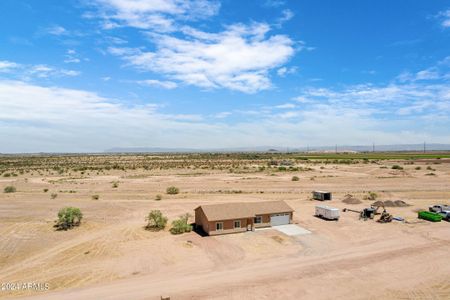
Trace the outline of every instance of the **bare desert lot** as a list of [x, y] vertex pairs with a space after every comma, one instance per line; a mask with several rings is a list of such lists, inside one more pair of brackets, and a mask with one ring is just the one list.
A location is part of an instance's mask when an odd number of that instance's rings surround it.
[[[450, 223], [445, 221], [434, 223], [417, 219], [417, 211], [433, 204], [450, 204], [450, 160], [447, 155], [407, 157], [397, 156], [349, 157], [301, 157], [295, 154], [189, 155], [101, 155], [57, 156], [0, 156], [0, 282], [4, 285], [10, 283], [27, 283], [48, 284], [48, 290], [22, 289], [0, 291], [0, 299], [158, 299], [165, 295], [175, 299], [450, 299]], [[294, 223], [312, 232], [305, 235], [289, 236], [273, 228], [229, 235], [203, 237], [194, 232], [173, 236], [169, 231], [171, 221], [203, 204], [284, 200], [294, 209]], [[389, 212], [406, 220], [383, 224], [370, 220], [362, 221], [355, 212], [342, 212], [343, 207], [358, 210], [369, 206], [375, 199], [367, 199], [370, 191], [376, 193], [376, 200], [402, 200], [411, 206], [386, 208]], [[311, 191], [316, 189], [333, 191], [333, 200], [325, 203], [341, 209], [340, 221], [327, 221], [314, 217], [314, 206], [322, 203], [311, 199]], [[79, 207], [84, 215], [81, 226], [67, 231], [56, 231], [53, 227], [58, 210], [65, 206]], [[161, 210], [169, 219], [169, 227], [158, 232], [144, 230], [146, 214], [153, 209]], [[168, 186], [178, 186], [180, 193], [168, 196], [165, 192]], [[358, 205], [342, 202], [348, 194], [361, 201]], [[5, 186], [15, 186], [16, 193], [3, 193]], [[299, 181], [293, 181], [292, 176], [299, 176]], [[154, 200], [159, 193], [162, 200]]]

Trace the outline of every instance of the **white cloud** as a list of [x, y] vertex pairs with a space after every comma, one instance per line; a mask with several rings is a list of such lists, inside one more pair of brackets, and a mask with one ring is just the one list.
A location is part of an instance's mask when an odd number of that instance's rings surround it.
[[306, 96], [298, 96], [291, 99], [297, 102], [305, 104], [309, 103], [313, 103], [314, 101], [305, 97]]
[[214, 118], [221, 119], [227, 118], [229, 116], [233, 114], [230, 112], [221, 112], [216, 114], [215, 113]]
[[290, 20], [294, 17], [294, 13], [289, 9], [284, 9], [282, 12], [282, 16], [279, 18], [278, 19], [276, 24], [279, 28], [280, 27], [286, 22]]
[[51, 26], [45, 29], [45, 32], [51, 35], [61, 36], [62, 35], [68, 35], [69, 33], [64, 27], [57, 25], [53, 25], [55, 26]]
[[279, 7], [284, 5], [287, 3], [283, 0], [267, 0], [264, 2], [264, 6], [269, 7]]
[[240, 121], [226, 122], [230, 112], [216, 113], [217, 121], [198, 115], [159, 112], [156, 104], [139, 105], [123, 104], [117, 99], [109, 99], [92, 92], [55, 87], [45, 87], [17, 81], [0, 81], [0, 136], [9, 142], [0, 144], [0, 152], [76, 151], [101, 151], [113, 147], [130, 147], [145, 146], [214, 148], [244, 146], [258, 146], [267, 144], [288, 146], [350, 144], [387, 143], [415, 143], [421, 141], [449, 143], [450, 109], [450, 87], [443, 85], [404, 85], [375, 87], [368, 85], [351, 86], [341, 90], [308, 89], [305, 94], [318, 100], [328, 95], [332, 97], [310, 105], [276, 113], [263, 111], [245, 112], [247, 116]]
[[343, 109], [356, 109], [367, 112], [370, 114], [374, 113], [392, 115], [399, 113], [404, 115], [409, 114], [428, 111], [427, 113], [438, 114], [445, 111], [450, 113], [450, 87], [445, 84], [428, 84], [409, 83], [405, 84], [392, 84], [381, 86], [375, 86], [370, 84], [350, 86], [341, 90], [333, 90], [321, 88], [313, 88], [305, 89], [302, 94], [293, 99], [303, 103], [309, 103], [316, 107], [323, 105], [328, 105]]
[[69, 76], [71, 77], [78, 76], [82, 73], [80, 71], [70, 70], [61, 69], [60, 71], [59, 69], [60, 74], [64, 76]]
[[16, 68], [20, 67], [20, 65], [16, 63], [9, 61], [0, 61], [0, 72], [9, 72]]
[[171, 81], [166, 81], [154, 80], [148, 79], [150, 80], [144, 80], [137, 82], [143, 85], [145, 85], [159, 87], [166, 89], [173, 89], [177, 87], [177, 85], [176, 83]]
[[411, 82], [429, 80], [434, 80], [441, 79], [443, 76], [440, 75], [440, 71], [435, 67], [431, 67], [433, 68], [430, 68], [413, 73], [406, 71], [401, 73], [396, 79], [400, 81], [401, 82]]
[[80, 71], [61, 69], [52, 67], [47, 65], [41, 64], [39, 65], [34, 65], [29, 67], [25, 69], [22, 76], [29, 79], [34, 78], [32, 77], [43, 78], [53, 77], [70, 76], [68, 77], [78, 76], [82, 73], [78, 72]]
[[450, 8], [449, 10], [443, 11], [438, 14], [438, 16], [441, 20], [441, 23], [442, 27], [446, 28], [450, 28]]
[[291, 103], [286, 103], [284, 104], [283, 104], [275, 106], [275, 108], [282, 109], [292, 109], [298, 107], [295, 104]]
[[285, 77], [288, 74], [293, 74], [297, 72], [298, 68], [299, 67], [294, 66], [294, 67], [287, 68], [289, 67], [283, 67], [277, 70], [277, 74], [281, 77]]
[[32, 65], [22, 64], [17, 63], [9, 61], [0, 61], [0, 72], [7, 73], [12, 77], [19, 78], [25, 80], [29, 80], [35, 78], [61, 77], [66, 76], [77, 76], [81, 74], [79, 71], [57, 68], [43, 64]]
[[162, 32], [167, 32], [175, 30], [176, 26], [176, 20], [180, 19], [185, 20], [194, 20], [207, 18], [217, 14], [221, 4], [217, 1], [199, 0], [95, 0], [96, 5], [99, 11], [94, 17], [101, 17], [104, 21], [103, 26], [106, 30], [122, 26], [129, 26], [144, 29], [149, 29]]
[[81, 61], [77, 52], [73, 49], [68, 49], [66, 52], [64, 62], [67, 63], [80, 63]]
[[269, 71], [282, 65], [294, 54], [293, 41], [285, 35], [276, 35], [268, 36], [269, 26], [263, 23], [255, 23], [249, 26], [237, 24], [228, 27], [225, 31], [218, 33], [207, 33], [188, 27], [184, 28], [185, 38], [179, 38], [162, 34], [149, 34], [157, 49], [153, 52], [146, 52], [139, 49], [121, 48], [109, 48], [110, 53], [120, 56], [132, 65], [142, 70], [165, 75], [172, 80], [176, 80], [187, 84], [209, 89], [216, 88], [225, 88], [247, 93], [251, 93], [270, 88], [271, 84], [269, 77]]

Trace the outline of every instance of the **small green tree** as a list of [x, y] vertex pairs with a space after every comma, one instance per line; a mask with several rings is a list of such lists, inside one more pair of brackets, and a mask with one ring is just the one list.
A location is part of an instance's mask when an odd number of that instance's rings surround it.
[[170, 195], [178, 194], [179, 192], [179, 188], [178, 188], [174, 186], [171, 186], [166, 189], [166, 193]]
[[148, 223], [145, 228], [148, 230], [154, 230], [156, 231], [164, 229], [167, 223], [168, 219], [164, 216], [160, 210], [153, 210], [147, 215], [146, 220]]
[[56, 222], [55, 227], [59, 230], [67, 230], [80, 225], [83, 216], [81, 211], [79, 208], [73, 207], [65, 207], [61, 209], [60, 209], [58, 213], [58, 219]]
[[4, 193], [12, 193], [16, 192], [16, 188], [13, 186], [6, 186], [4, 189]]
[[192, 231], [192, 227], [188, 222], [190, 216], [191, 215], [187, 213], [179, 218], [179, 219], [173, 221], [172, 223], [172, 227], [169, 231], [173, 234], [181, 234], [183, 233]]

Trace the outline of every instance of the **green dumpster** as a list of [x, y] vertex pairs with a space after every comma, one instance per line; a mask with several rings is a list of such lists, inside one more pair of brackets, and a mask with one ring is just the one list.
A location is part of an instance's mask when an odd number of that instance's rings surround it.
[[442, 216], [440, 214], [432, 212], [426, 211], [419, 211], [418, 214], [418, 218], [421, 219], [427, 220], [433, 222], [439, 222], [442, 220]]

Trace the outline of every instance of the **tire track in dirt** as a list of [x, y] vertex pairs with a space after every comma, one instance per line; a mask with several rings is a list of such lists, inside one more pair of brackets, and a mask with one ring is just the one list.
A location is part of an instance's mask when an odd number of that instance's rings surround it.
[[[230, 288], [235, 287], [237, 282], [245, 282], [244, 286], [256, 286], [265, 287], [270, 281], [270, 287], [289, 282], [300, 282], [317, 278], [322, 278], [336, 269], [351, 273], [342, 273], [340, 277], [358, 278], [358, 270], [370, 265], [378, 270], [394, 261], [402, 261], [407, 257], [420, 257], [424, 255], [434, 257], [445, 257], [447, 254], [445, 249], [450, 245], [450, 241], [444, 240], [440, 241], [416, 243], [412, 245], [399, 245], [388, 250], [384, 248], [373, 250], [367, 246], [362, 246], [355, 249], [359, 254], [355, 255], [351, 252], [345, 251], [333, 255], [306, 260], [300, 257], [285, 257], [265, 262], [259, 262], [249, 265], [218, 269], [211, 272], [201, 272], [193, 274], [178, 274], [178, 276], [186, 276], [181, 283], [169, 273], [163, 274], [157, 279], [152, 276], [143, 276], [139, 278], [117, 281], [113, 283], [79, 290], [67, 290], [60, 293], [54, 293], [38, 297], [34, 299], [59, 299], [63, 297], [67, 299], [105, 299], [121, 299], [119, 295], [134, 299], [149, 299], [152, 295], [156, 297], [169, 287], [173, 297], [183, 299], [188, 298], [195, 299], [206, 289], [210, 291], [209, 295], [225, 295]], [[444, 281], [443, 286], [444, 294], [447, 287]], [[374, 288], [372, 293], [379, 292]], [[369, 292], [367, 299], [371, 296]]]

